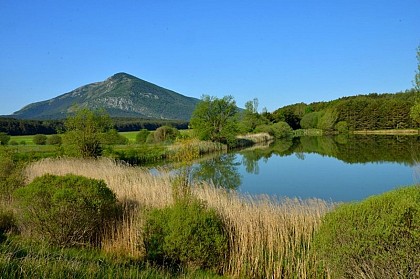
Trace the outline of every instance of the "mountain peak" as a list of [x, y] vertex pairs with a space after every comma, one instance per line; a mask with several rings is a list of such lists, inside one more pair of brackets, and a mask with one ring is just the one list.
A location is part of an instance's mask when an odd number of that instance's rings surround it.
[[128, 74], [124, 72], [120, 72], [118, 73], [117, 73], [108, 78], [109, 79], [117, 79], [117, 80], [126, 78], [129, 79], [138, 79], [138, 78], [132, 75]]
[[27, 119], [59, 119], [64, 118], [72, 111], [71, 107], [75, 105], [92, 109], [104, 109], [113, 117], [130, 117], [179, 120], [189, 120], [196, 105], [199, 101], [198, 99], [184, 96], [176, 92], [166, 89], [123, 72], [120, 72], [113, 75], [104, 81], [88, 84], [49, 100], [31, 104], [16, 112], [12, 116], [16, 118]]

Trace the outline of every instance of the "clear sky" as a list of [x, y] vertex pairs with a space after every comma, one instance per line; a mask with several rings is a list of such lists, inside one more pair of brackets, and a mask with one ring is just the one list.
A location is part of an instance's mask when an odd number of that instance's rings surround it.
[[265, 106], [270, 112], [285, 105], [301, 102], [326, 101], [345, 96], [369, 93], [393, 93], [411, 88], [417, 64], [416, 49], [420, 42], [420, 0], [225, 0], [203, 1], [166, 0], [109, 1], [77, 0], [0, 0], [0, 114], [10, 114], [27, 104], [52, 98], [86, 84], [103, 80], [118, 72], [125, 72], [185, 95], [199, 98], [204, 94], [220, 97], [231, 94], [242, 108], [246, 101], [258, 98], [260, 111]]

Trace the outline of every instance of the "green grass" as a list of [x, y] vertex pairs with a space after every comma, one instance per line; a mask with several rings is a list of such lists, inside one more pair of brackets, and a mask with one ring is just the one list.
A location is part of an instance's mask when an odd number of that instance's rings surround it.
[[60, 249], [44, 245], [26, 241], [16, 237], [0, 242], [0, 278], [110, 278], [225, 278], [207, 272], [201, 271], [169, 270], [162, 268], [153, 266], [144, 261], [112, 256], [99, 251], [100, 250], [83, 248], [77, 249]]
[[125, 137], [128, 138], [130, 144], [131, 143], [135, 143], [136, 141], [136, 136], [138, 132], [139, 131], [131, 131], [129, 132], [122, 132], [118, 133]]
[[20, 146], [22, 141], [26, 142], [25, 143], [25, 145], [36, 145], [33, 143], [33, 139], [34, 135], [26, 135], [22, 136], [11, 136], [9, 143], [12, 141], [16, 141]]

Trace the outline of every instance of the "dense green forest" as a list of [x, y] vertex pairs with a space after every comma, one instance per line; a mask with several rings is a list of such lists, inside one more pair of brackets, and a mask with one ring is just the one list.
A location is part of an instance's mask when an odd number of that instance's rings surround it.
[[[64, 131], [64, 120], [28, 120], [9, 118], [0, 118], [0, 132], [3, 132], [13, 136], [22, 135], [49, 134], [54, 134], [58, 132]], [[167, 125], [180, 129], [186, 129], [188, 126], [188, 122], [180, 120], [156, 120], [132, 118], [114, 118], [113, 121], [115, 129], [121, 132], [130, 131], [137, 131], [142, 129], [155, 130], [159, 127]]]
[[269, 115], [270, 119], [276, 122], [281, 121], [285, 121], [294, 129], [304, 128], [305, 129], [316, 128], [324, 130], [360, 130], [397, 129], [418, 128], [417, 124], [410, 118], [410, 111], [416, 100], [415, 89], [404, 92], [393, 94], [380, 94], [374, 93], [366, 95], [360, 95], [342, 98], [326, 102], [316, 102], [308, 104], [301, 103], [290, 105], [280, 108]]

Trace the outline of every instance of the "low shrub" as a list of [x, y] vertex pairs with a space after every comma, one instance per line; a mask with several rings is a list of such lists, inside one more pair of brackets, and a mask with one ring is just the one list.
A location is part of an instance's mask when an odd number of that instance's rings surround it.
[[130, 141], [126, 137], [118, 133], [118, 131], [114, 129], [111, 129], [105, 133], [101, 134], [101, 143], [107, 145], [124, 145], [128, 143]]
[[22, 164], [18, 162], [14, 155], [16, 155], [12, 150], [1, 148], [0, 151], [0, 202], [3, 203], [10, 202], [14, 191], [18, 188], [24, 185], [24, 177], [22, 173]]
[[38, 134], [33, 137], [33, 142], [37, 145], [45, 145], [47, 142], [47, 136], [43, 134]]
[[53, 244], [64, 247], [85, 245], [92, 244], [98, 244], [104, 227], [107, 223], [115, 214], [117, 207], [117, 202], [115, 194], [107, 187], [104, 181], [92, 179], [74, 175], [58, 176], [47, 174], [36, 178], [27, 186], [19, 189], [14, 193], [22, 212], [24, 228], [29, 229], [32, 234]]
[[314, 251], [333, 273], [334, 278], [420, 278], [420, 225], [420, 186], [413, 186], [398, 189], [376, 196], [371, 197], [361, 202], [342, 205], [325, 216], [323, 223], [315, 236]]
[[144, 244], [146, 251], [146, 256], [149, 261], [159, 264], [173, 266], [179, 265], [189, 269], [208, 269], [214, 271], [220, 271], [226, 255], [228, 251], [228, 239], [224, 225], [220, 217], [214, 209], [210, 209], [201, 201], [194, 199], [186, 199], [178, 201], [171, 206], [161, 209], [154, 209], [147, 215], [144, 233]]
[[141, 129], [136, 135], [136, 143], [142, 143], [140, 144], [146, 143], [146, 141], [150, 133], [150, 131], [146, 129]]
[[46, 143], [49, 145], [61, 145], [62, 143], [62, 139], [60, 135], [54, 134], [47, 138]]

